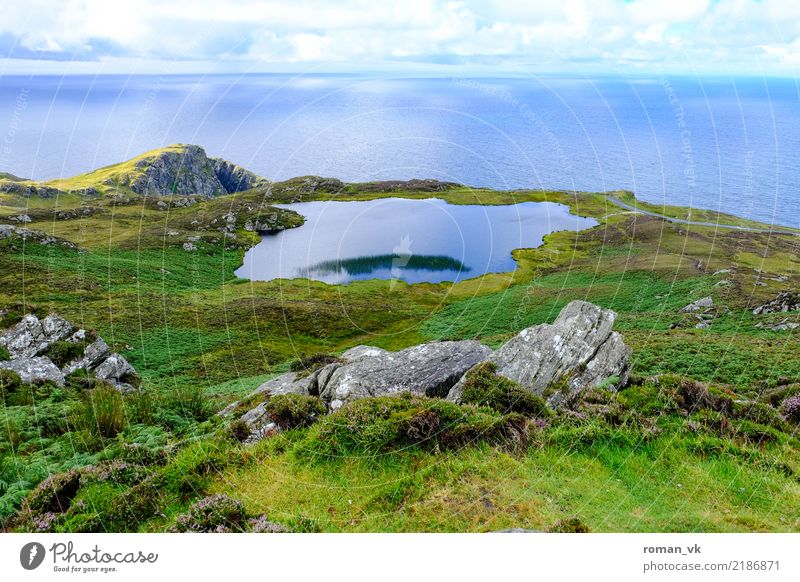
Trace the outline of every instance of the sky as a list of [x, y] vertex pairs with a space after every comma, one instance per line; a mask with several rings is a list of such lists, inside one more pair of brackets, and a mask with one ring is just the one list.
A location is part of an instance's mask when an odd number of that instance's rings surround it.
[[519, 74], [552, 72], [566, 74], [660, 72], [795, 76], [800, 64], [800, 2], [793, 0], [538, 0], [516, 1], [486, 0], [464, 1], [434, 0], [276, 0], [272, 1], [226, 0], [145, 0], [118, 2], [103, 0], [4, 0], [0, 28], [0, 74], [133, 74], [279, 72], [365, 72], [455, 74]]

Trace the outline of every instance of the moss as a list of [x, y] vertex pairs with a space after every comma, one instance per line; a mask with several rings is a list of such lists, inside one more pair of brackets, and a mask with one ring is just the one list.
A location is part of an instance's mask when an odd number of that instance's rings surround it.
[[22, 382], [20, 376], [16, 373], [10, 370], [0, 369], [0, 396], [5, 398], [19, 391], [22, 386]]
[[62, 341], [58, 341], [49, 346], [42, 355], [48, 357], [57, 367], [62, 368], [70, 362], [80, 357], [83, 353], [84, 347], [81, 343]]
[[327, 413], [327, 408], [323, 401], [318, 397], [296, 394], [282, 394], [270, 398], [266, 406], [266, 412], [269, 418], [278, 425], [281, 429], [286, 430], [311, 426], [314, 422]]
[[462, 387], [462, 402], [479, 406], [487, 406], [500, 413], [518, 413], [531, 418], [546, 418], [552, 415], [552, 411], [548, 408], [544, 399], [527, 391], [515, 382], [498, 375], [496, 365], [490, 362], [486, 362], [478, 365], [468, 372]]
[[3, 346], [0, 346], [0, 361], [6, 361], [11, 359], [11, 355], [9, 351]]

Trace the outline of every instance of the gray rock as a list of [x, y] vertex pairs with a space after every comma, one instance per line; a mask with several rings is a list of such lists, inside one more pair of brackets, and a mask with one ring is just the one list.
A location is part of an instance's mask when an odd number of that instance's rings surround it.
[[478, 342], [472, 340], [435, 342], [420, 345], [397, 352], [378, 352], [365, 348], [344, 353], [344, 358], [357, 358], [335, 368], [324, 385], [318, 383], [319, 396], [334, 410], [349, 402], [363, 397], [388, 395], [403, 392], [443, 397], [465, 372], [491, 355], [491, 350]]
[[74, 327], [70, 322], [54, 314], [50, 314], [41, 321], [43, 333], [47, 340], [52, 343], [66, 339], [73, 333]]
[[10, 361], [0, 362], [0, 368], [10, 370], [16, 372], [24, 383], [39, 383], [45, 381], [51, 381], [59, 385], [63, 386], [64, 382], [64, 376], [55, 364], [48, 358], [43, 357], [21, 357]]
[[752, 313], [756, 315], [763, 314], [785, 312], [800, 310], [800, 292], [796, 291], [785, 291], [778, 294], [776, 298], [754, 309]]
[[99, 379], [108, 381], [117, 385], [124, 384], [124, 380], [131, 375], [137, 374], [135, 370], [122, 355], [114, 353], [109, 356], [93, 370], [94, 375]]
[[365, 358], [372, 357], [384, 356], [389, 353], [385, 349], [370, 346], [360, 345], [347, 350], [340, 355], [341, 359], [352, 362]]
[[35, 356], [38, 352], [47, 347], [44, 334], [40, 320], [34, 314], [27, 314], [17, 324], [6, 330], [0, 333], [0, 345], [6, 348], [13, 358], [29, 358]]
[[189, 242], [185, 242], [182, 246], [183, 250], [191, 252], [197, 250], [197, 248], [193, 243]]
[[139, 160], [136, 165], [138, 171], [128, 181], [128, 187], [134, 192], [147, 196], [196, 195], [207, 197], [232, 193], [269, 185], [268, 181], [230, 162], [221, 159], [209, 158], [203, 148], [195, 145], [186, 145], [179, 148], [160, 151]]
[[[288, 372], [267, 381], [262, 384], [247, 396], [248, 399], [261, 394], [268, 394], [272, 396], [282, 394], [292, 393], [299, 394], [309, 394], [308, 387], [311, 380], [311, 376], [299, 378], [295, 372]], [[249, 424], [248, 420], [260, 418], [264, 413], [262, 405], [259, 405], [261, 412], [254, 412], [256, 409], [247, 412], [240, 418]], [[227, 406], [216, 414], [220, 416], [227, 416], [237, 408], [241, 401], [236, 401]], [[253, 414], [247, 418], [244, 417], [252, 412]]]
[[90, 371], [97, 366], [110, 355], [110, 348], [102, 338], [98, 339], [86, 347], [82, 356], [66, 365], [63, 370], [65, 375], [72, 373], [79, 369], [83, 369]]
[[[542, 324], [528, 328], [499, 348], [488, 360], [497, 365], [497, 373], [516, 382], [533, 393], [540, 395], [555, 381], [566, 378], [571, 393], [602, 384], [612, 377], [619, 377], [617, 385], [623, 385], [628, 379], [630, 350], [618, 333], [611, 330], [616, 316], [614, 312], [583, 301], [574, 301], [565, 306], [553, 324]], [[463, 383], [463, 379], [448, 393], [448, 400], [459, 402], [461, 397], [460, 389]], [[551, 404], [558, 405], [558, 398], [551, 399]]]
[[707, 296], [687, 305], [679, 310], [682, 313], [688, 313], [695, 312], [712, 307], [714, 305], [712, 297]]

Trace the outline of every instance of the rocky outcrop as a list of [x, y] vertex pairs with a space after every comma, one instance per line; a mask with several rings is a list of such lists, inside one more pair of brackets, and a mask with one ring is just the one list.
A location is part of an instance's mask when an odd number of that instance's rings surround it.
[[28, 241], [44, 245], [56, 245], [74, 249], [79, 249], [76, 245], [64, 239], [48, 235], [40, 231], [8, 224], [0, 224], [0, 240], [9, 239], [11, 240]]
[[753, 310], [753, 314], [757, 315], [764, 314], [786, 312], [800, 310], [800, 292], [796, 291], [783, 291], [776, 298], [762, 305], [757, 307]]
[[[606, 385], [611, 388], [625, 384], [629, 373], [629, 358], [632, 351], [624, 342], [620, 334], [611, 330], [617, 315], [613, 311], [582, 301], [574, 301], [565, 306], [552, 324], [543, 324], [527, 328], [498, 349], [488, 360], [496, 365], [498, 374], [516, 382], [534, 394], [543, 395], [546, 389], [561, 381], [564, 389], [550, 395], [549, 403], [556, 406], [564, 397], [588, 388]], [[448, 394], [448, 400], [459, 401], [462, 382], [458, 382]]]
[[475, 341], [456, 341], [434, 342], [420, 345], [397, 352], [379, 352], [371, 353], [363, 349], [357, 352], [358, 358], [343, 364], [330, 364], [318, 371], [317, 378], [317, 388], [320, 397], [334, 410], [351, 401], [368, 396], [381, 396], [402, 392], [407, 392], [434, 397], [444, 397], [455, 383], [474, 365], [486, 359], [491, 353], [491, 349]]
[[228, 193], [238, 192], [248, 190], [259, 187], [265, 187], [269, 185], [269, 181], [229, 161], [219, 158], [211, 158], [213, 170], [217, 178]]
[[22, 197], [28, 197], [55, 198], [66, 193], [56, 188], [28, 181], [23, 182], [2, 180], [0, 183], [0, 193], [4, 193]]
[[184, 195], [197, 195], [208, 197], [243, 191], [257, 186], [268, 185], [268, 181], [228, 161], [215, 158], [209, 158], [202, 147], [193, 145], [173, 146], [144, 157], [136, 162], [136, 171], [129, 179], [127, 185], [134, 193], [149, 196]]
[[[448, 341], [425, 343], [395, 353], [369, 346], [357, 346], [345, 352], [334, 361], [320, 367], [305, 375], [289, 372], [264, 383], [246, 399], [260, 402], [240, 417], [251, 431], [251, 442], [276, 429], [266, 416], [266, 403], [269, 396], [291, 393], [319, 396], [331, 411], [360, 398], [383, 396], [406, 392], [460, 402], [462, 387], [468, 371], [481, 362], [494, 362], [498, 374], [516, 382], [534, 394], [546, 394], [551, 406], [558, 406], [571, 395], [586, 389], [602, 386], [613, 390], [627, 383], [631, 350], [624, 342], [620, 334], [612, 330], [616, 316], [614, 312], [583, 301], [573, 301], [564, 308], [552, 324], [542, 324], [525, 329], [494, 352], [477, 341]], [[242, 406], [237, 401], [221, 411], [220, 415], [229, 415]], [[545, 392], [550, 388], [556, 388], [551, 395]]]
[[[52, 313], [40, 320], [35, 314], [26, 314], [17, 324], [0, 332], [0, 345], [7, 351], [11, 358], [0, 362], [0, 368], [16, 372], [24, 383], [39, 383], [47, 380], [63, 386], [66, 376], [79, 370], [85, 370], [96, 378], [108, 382], [124, 392], [133, 391], [138, 383], [138, 377], [135, 370], [122, 355], [113, 352], [102, 338], [92, 338], [84, 329], [76, 329], [72, 323]], [[50, 349], [59, 342], [84, 346], [79, 355], [59, 368], [47, 354]]]
[[714, 303], [712, 297], [708, 296], [691, 303], [680, 309], [680, 313], [693, 313], [701, 311], [713, 307]]

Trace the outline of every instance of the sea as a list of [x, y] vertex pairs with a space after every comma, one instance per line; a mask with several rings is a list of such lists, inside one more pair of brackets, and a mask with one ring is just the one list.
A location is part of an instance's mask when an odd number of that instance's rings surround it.
[[192, 143], [274, 180], [303, 175], [323, 175], [349, 181], [431, 178], [500, 189], [538, 188], [577, 191], [629, 190], [648, 202], [717, 210], [769, 223], [800, 227], [800, 87], [794, 78], [636, 76], [587, 78], [554, 75], [506, 78], [469, 77], [399, 78], [370, 75], [246, 75], [80, 76], [0, 76], [0, 170], [25, 178], [50, 179], [90, 171], [172, 143]]

